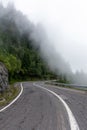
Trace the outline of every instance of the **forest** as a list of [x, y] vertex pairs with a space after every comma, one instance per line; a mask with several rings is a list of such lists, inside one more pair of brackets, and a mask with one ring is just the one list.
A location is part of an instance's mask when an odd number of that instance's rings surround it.
[[8, 71], [9, 76], [9, 80], [10, 82], [30, 80], [43, 80], [56, 79], [59, 81], [57, 82], [68, 83], [83, 84], [87, 84], [87, 74], [81, 71], [82, 72], [77, 71], [76, 73], [73, 73], [69, 65], [51, 48], [53, 47], [48, 46], [49, 40], [44, 30], [43, 26], [42, 26], [39, 24], [36, 25], [30, 21], [28, 17], [18, 10], [15, 9], [14, 5], [8, 5], [7, 7], [3, 7], [3, 5], [0, 5], [0, 62], [3, 62], [5, 65]]
[[17, 11], [13, 6], [13, 9], [11, 5], [11, 7], [6, 7], [6, 8], [1, 5], [0, 6], [1, 11], [0, 14], [0, 61], [4, 63], [8, 70], [9, 76], [9, 80], [10, 82], [14, 80], [25, 80], [42, 79], [52, 79], [56, 77], [56, 76], [49, 68], [47, 64], [40, 55], [39, 46], [35, 46], [35, 39], [34, 41], [32, 37], [31, 39], [31, 33], [35, 30], [35, 26], [29, 21], [25, 15], [24, 15], [19, 11]]

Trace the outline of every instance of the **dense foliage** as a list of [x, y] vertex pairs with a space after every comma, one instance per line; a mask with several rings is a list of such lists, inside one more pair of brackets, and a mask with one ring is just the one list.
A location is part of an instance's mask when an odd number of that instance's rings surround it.
[[[0, 16], [0, 61], [4, 62], [9, 72], [9, 77], [10, 81], [14, 79], [16, 80], [17, 79], [31, 79], [35, 78], [46, 79], [53, 78], [54, 76], [54, 74], [52, 74], [46, 65], [46, 63], [44, 63], [40, 56], [39, 49], [38, 47], [33, 46], [35, 41], [31, 40], [29, 36], [30, 31], [25, 31], [21, 33], [18, 27], [18, 26], [15, 21], [13, 14], [16, 14], [27, 20], [22, 14], [14, 9], [12, 11], [12, 8], [8, 10], [2, 7], [5, 13], [3, 13], [5, 14]], [[8, 13], [9, 12], [11, 13]], [[28, 28], [29, 30], [29, 27]]]

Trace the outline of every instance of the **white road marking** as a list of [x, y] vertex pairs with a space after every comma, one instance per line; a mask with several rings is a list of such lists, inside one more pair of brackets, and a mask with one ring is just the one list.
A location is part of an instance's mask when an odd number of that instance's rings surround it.
[[80, 130], [80, 129], [76, 120], [72, 112], [69, 107], [66, 103], [59, 95], [52, 91], [39, 85], [34, 83], [33, 85], [37, 87], [41, 88], [51, 93], [57, 97], [63, 104], [65, 107], [68, 114], [70, 126], [71, 130]]
[[23, 92], [23, 87], [21, 82], [21, 90], [18, 96], [10, 103], [6, 106], [4, 108], [0, 109], [0, 112], [2, 112], [12, 105], [15, 101], [16, 103], [16, 100], [20, 97]]

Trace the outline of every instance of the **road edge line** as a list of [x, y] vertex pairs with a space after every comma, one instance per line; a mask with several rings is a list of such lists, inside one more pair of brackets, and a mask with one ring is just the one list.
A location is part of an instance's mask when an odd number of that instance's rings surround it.
[[35, 83], [33, 85], [37, 87], [41, 88], [49, 92], [58, 98], [63, 104], [66, 109], [69, 119], [70, 126], [71, 130], [80, 130], [80, 129], [76, 120], [71, 110], [67, 104], [59, 95], [52, 91], [39, 85]]
[[12, 105], [12, 104], [16, 102], [23, 92], [23, 86], [21, 82], [20, 87], [21, 85], [21, 90], [17, 97], [11, 102], [6, 106], [4, 108], [0, 109], [0, 112], [2, 112]]

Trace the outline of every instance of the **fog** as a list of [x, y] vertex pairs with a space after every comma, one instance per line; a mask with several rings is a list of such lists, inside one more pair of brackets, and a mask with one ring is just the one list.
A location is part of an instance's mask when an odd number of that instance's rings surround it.
[[14, 2], [17, 8], [26, 14], [30, 20], [31, 20], [36, 24], [40, 22], [41, 23], [44, 25], [46, 32], [47, 30], [47, 34], [50, 38], [50, 39], [53, 43], [53, 45], [56, 49], [64, 58], [70, 64], [73, 71], [80, 70], [86, 71], [87, 73], [87, 59], [86, 61], [87, 53], [86, 49], [87, 47], [87, 35], [86, 37], [87, 31], [87, 8], [87, 4], [86, 0], [46, 0], [26, 0], [23, 2], [20, 1], [22, 0], [14, 0]]
[[[20, 0], [16, 0], [11, 4], [8, 5], [12, 5], [7, 7], [6, 7], [8, 2], [4, 0], [2, 2], [6, 8], [10, 7], [10, 10], [13, 9], [14, 4], [17, 9], [17, 10], [22, 11], [22, 13], [26, 15], [24, 20], [24, 16], [23, 18], [22, 16], [20, 11], [20, 15], [19, 14], [15, 14], [15, 21], [19, 29], [20, 33], [27, 32], [29, 32], [31, 39], [35, 41], [35, 46], [39, 46], [41, 54], [43, 58], [47, 63], [51, 69], [53, 71], [57, 73], [58, 74], [66, 74], [69, 79], [71, 77], [74, 83], [82, 84], [86, 84], [87, 83], [86, 79], [87, 75], [87, 60], [86, 62], [87, 53], [86, 49], [87, 45], [87, 36], [86, 38], [87, 30], [87, 21], [86, 16], [87, 18], [86, 9], [86, 4], [87, 4], [85, 0], [81, 1], [76, 0], [72, 1], [67, 0], [67, 1], [61, 0], [63, 1], [57, 0], [48, 0], [44, 0], [44, 2], [39, 0], [34, 1], [34, 0], [30, 1], [32, 0], [21, 2]], [[8, 16], [13, 16], [14, 13], [12, 14]], [[0, 15], [4, 13], [2, 11]], [[30, 21], [27, 20], [29, 19]]]

